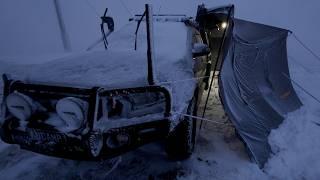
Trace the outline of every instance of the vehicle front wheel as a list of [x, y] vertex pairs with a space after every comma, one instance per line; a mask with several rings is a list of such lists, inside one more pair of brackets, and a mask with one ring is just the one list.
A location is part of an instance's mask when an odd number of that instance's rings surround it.
[[[182, 160], [190, 157], [194, 149], [195, 144], [196, 126], [196, 119], [186, 116], [181, 116], [181, 121], [175, 128], [168, 136], [166, 144], [166, 151], [170, 159], [178, 160]], [[187, 114], [194, 116], [198, 115], [197, 114], [197, 109], [195, 96], [190, 103], [188, 109]]]

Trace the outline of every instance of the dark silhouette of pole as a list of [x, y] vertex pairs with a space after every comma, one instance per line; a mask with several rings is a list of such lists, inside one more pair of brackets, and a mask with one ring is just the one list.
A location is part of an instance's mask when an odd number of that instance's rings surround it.
[[[224, 45], [226, 37], [226, 32], [229, 28], [230, 26], [230, 22], [231, 14], [232, 14], [234, 9], [234, 5], [230, 6], [229, 8], [227, 20], [227, 27], [224, 29], [222, 41], [219, 48], [218, 54], [214, 68], [213, 73], [211, 80], [209, 89], [205, 103], [204, 109], [202, 114], [202, 118], [204, 118], [209, 98], [215, 75], [215, 73], [217, 69], [218, 63], [221, 56], [222, 49]], [[199, 129], [203, 128], [202, 127], [203, 121], [201, 121]]]
[[71, 47], [70, 40], [68, 34], [66, 30], [66, 27], [63, 19], [60, 5], [59, 0], [54, 0], [55, 11], [56, 11], [59, 27], [62, 41], [63, 45], [65, 51], [71, 51]]

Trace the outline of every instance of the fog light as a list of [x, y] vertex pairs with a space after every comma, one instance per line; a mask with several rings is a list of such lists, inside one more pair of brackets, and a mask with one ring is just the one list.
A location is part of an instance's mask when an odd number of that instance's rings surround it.
[[68, 98], [64, 98], [58, 101], [56, 105], [56, 109], [57, 113], [59, 116], [66, 124], [70, 129], [75, 129], [80, 128], [82, 124], [86, 118], [87, 104], [88, 103], [80, 99], [72, 97], [66, 97]]
[[36, 110], [36, 106], [33, 100], [29, 97], [21, 93], [15, 92], [10, 94], [6, 97], [6, 105], [8, 109], [9, 112], [15, 117], [22, 121], [27, 121]]

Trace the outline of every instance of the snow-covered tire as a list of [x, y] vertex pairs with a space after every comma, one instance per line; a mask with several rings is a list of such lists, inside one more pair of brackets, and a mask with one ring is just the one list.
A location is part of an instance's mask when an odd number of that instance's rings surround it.
[[[196, 119], [189, 117], [182, 117], [184, 116], [180, 117], [183, 118], [179, 124], [176, 127], [168, 136], [166, 144], [166, 151], [169, 158], [175, 160], [181, 160], [189, 158], [193, 151], [195, 146], [196, 126]], [[187, 113], [191, 115], [196, 116], [197, 114], [196, 96], [195, 96], [190, 103], [188, 109]]]

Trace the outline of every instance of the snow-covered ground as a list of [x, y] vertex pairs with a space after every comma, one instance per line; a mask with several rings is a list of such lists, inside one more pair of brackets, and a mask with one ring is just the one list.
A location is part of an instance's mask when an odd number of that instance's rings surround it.
[[[236, 137], [232, 128], [207, 122], [197, 138], [197, 148], [190, 159], [179, 162], [173, 162], [168, 160], [162, 148], [163, 142], [150, 144], [122, 156], [121, 161], [115, 169], [110, 173], [111, 168], [119, 159], [117, 158], [100, 162], [83, 162], [49, 157], [22, 150], [16, 146], [0, 143], [0, 179], [138, 179], [145, 179], [149, 178], [162, 179], [277, 179], [290, 179], [319, 179], [320, 157], [320, 104], [295, 85], [296, 90], [304, 105], [300, 110], [290, 113], [278, 129], [272, 131], [269, 140], [274, 153], [270, 158], [264, 169], [259, 169], [257, 165], [249, 161], [241, 141]], [[26, 2], [18, 6], [8, 1], [9, 6], [0, 6], [0, 20], [2, 28], [0, 28], [0, 47], [1, 59], [11, 63], [22, 58], [27, 63], [43, 62], [44, 57], [50, 57], [54, 59], [64, 53], [60, 43], [55, 18], [47, 18], [38, 14], [54, 13], [52, 7], [44, 3], [38, 4], [38, 11], [34, 11], [23, 23], [16, 23], [13, 27], [13, 22], [17, 22], [22, 17], [17, 13], [9, 13], [14, 9], [18, 11], [32, 8], [32, 4]], [[319, 54], [319, 36], [314, 36], [318, 31], [319, 24], [314, 20], [318, 17], [317, 2], [287, 1], [262, 1], [229, 1], [236, 4], [236, 13], [238, 17], [244, 18], [293, 30]], [[289, 45], [289, 55], [295, 58], [289, 58], [290, 71], [292, 78], [315, 97], [320, 99], [319, 85], [320, 77], [320, 62], [309, 54], [290, 37]], [[84, 1], [71, 12], [72, 2], [68, 1], [69, 6], [65, 6], [64, 12], [68, 12], [67, 19], [72, 38], [73, 50], [83, 50], [100, 35], [97, 30], [98, 22], [95, 12]], [[157, 1], [155, 10], [163, 12], [174, 12], [178, 9], [184, 10], [183, 13], [194, 15], [196, 6], [200, 1], [189, 1], [185, 7], [177, 8], [181, 3], [175, 1], [174, 5], [162, 4]], [[206, 118], [225, 122], [224, 114], [216, 95], [211, 95]], [[104, 8], [108, 5], [120, 11], [118, 13], [110, 7], [110, 13], [119, 14], [125, 14], [129, 16], [129, 12], [117, 0], [117, 3], [106, 3], [99, 7], [97, 2], [95, 7], [102, 13]], [[125, 1], [130, 10], [139, 13], [135, 7], [143, 7], [144, 2]], [[114, 20], [128, 19], [126, 16], [117, 16]], [[84, 16], [78, 17], [80, 13], [87, 11], [89, 8], [91, 13], [84, 13]], [[217, 5], [226, 4], [226, 1], [219, 0]], [[0, 68], [5, 69], [7, 63], [1, 63]], [[37, 58], [33, 58], [37, 52], [42, 52]], [[92, 38], [86, 34], [94, 34], [94, 38]], [[11, 58], [20, 54], [19, 58]], [[217, 3], [210, 1], [210, 5]], [[123, 20], [119, 26], [125, 24]], [[90, 26], [85, 24], [90, 21]], [[50, 33], [50, 37], [45, 35]], [[29, 42], [33, 42], [32, 47]]]
[[[112, 167], [119, 159], [117, 158], [100, 162], [85, 162], [62, 159], [45, 156], [22, 150], [13, 145], [8, 146], [1, 143], [0, 154], [0, 179], [107, 179], [111, 178], [116, 179], [145, 179], [149, 178], [162, 179], [248, 179], [318, 179], [319, 175], [320, 159], [317, 158], [320, 151], [320, 139], [319, 122], [318, 118], [320, 114], [319, 104], [299, 89], [295, 87], [304, 104], [303, 107], [295, 112], [289, 114], [282, 125], [271, 133], [269, 141], [275, 154], [269, 160], [264, 169], [259, 169], [257, 165], [250, 162], [243, 145], [234, 133], [234, 131], [232, 127], [206, 122], [203, 127], [197, 138], [197, 146], [195, 152], [190, 159], [184, 161], [176, 162], [168, 160], [163, 149], [163, 142], [150, 144], [123, 155], [120, 164], [111, 172], [109, 171]], [[319, 93], [314, 85], [320, 78], [320, 63], [310, 59], [308, 62], [314, 66], [303, 67], [290, 60], [290, 68], [291, 74], [296, 81], [301, 84], [312, 93], [320, 97]], [[209, 100], [208, 112], [206, 118], [212, 119], [225, 123], [229, 123], [225, 117], [217, 95], [217, 86], [215, 85]]]
[[[234, 133], [234, 129], [230, 127], [208, 123], [204, 123], [203, 129], [200, 132], [197, 139], [197, 147], [195, 152], [190, 159], [179, 162], [169, 161], [163, 149], [163, 142], [150, 144], [128, 153], [121, 157], [121, 162], [114, 171], [109, 174], [108, 173], [114, 163], [117, 162], [118, 158], [101, 162], [83, 162], [49, 157], [22, 150], [13, 145], [7, 146], [1, 145], [0, 179], [55, 179], [59, 178], [66, 179], [106, 179], [110, 178], [117, 179], [145, 179], [152, 177], [159, 179], [210, 179], [214, 178], [221, 179], [254, 179], [266, 177], [266, 175], [259, 169], [257, 165], [250, 162], [245, 152], [242, 144], [237, 138]], [[217, 85], [213, 90], [214, 94], [210, 97], [207, 118], [214, 119], [220, 122], [228, 123], [217, 95]]]

